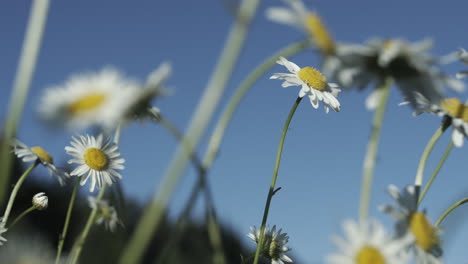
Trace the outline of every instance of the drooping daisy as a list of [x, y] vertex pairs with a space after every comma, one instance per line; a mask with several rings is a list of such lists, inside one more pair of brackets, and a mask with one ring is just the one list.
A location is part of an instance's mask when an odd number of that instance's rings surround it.
[[352, 220], [348, 220], [343, 223], [343, 228], [345, 232], [346, 239], [336, 236], [332, 238], [340, 251], [327, 257], [327, 262], [333, 264], [406, 264], [409, 259], [406, 248], [411, 241], [409, 235], [400, 239], [394, 239], [387, 233], [382, 225], [375, 221], [371, 221], [364, 224], [358, 224]]
[[93, 209], [97, 209], [98, 211], [96, 221], [97, 224], [104, 224], [105, 228], [112, 232], [114, 231], [117, 225], [117, 224], [121, 223], [117, 215], [117, 213], [114, 207], [110, 206], [108, 202], [106, 201], [100, 200], [102, 201], [97, 202], [96, 198], [89, 196], [88, 198], [88, 202], [89, 206]]
[[139, 94], [139, 84], [132, 80], [126, 78], [116, 70], [108, 67], [98, 72], [84, 73], [73, 76], [62, 85], [54, 86], [47, 89], [43, 97], [39, 106], [39, 112], [44, 119], [59, 126], [64, 126], [71, 129], [84, 129], [92, 126], [96, 126], [108, 129], [116, 127], [122, 119], [126, 112], [128, 103]]
[[33, 206], [38, 210], [43, 210], [47, 209], [48, 205], [48, 198], [43, 191], [33, 196], [32, 201]]
[[[261, 246], [261, 250], [260, 254], [264, 257], [271, 261], [272, 264], [277, 264], [294, 263], [289, 257], [283, 254], [291, 250], [290, 248], [285, 246], [289, 240], [289, 236], [285, 233], [281, 233], [282, 229], [276, 230], [276, 224], [271, 230], [268, 226], [265, 229], [263, 244]], [[260, 230], [254, 226], [250, 227], [251, 231], [247, 236], [251, 239], [258, 244], [260, 237]]]
[[270, 79], [277, 79], [284, 80], [281, 87], [297, 86], [301, 86], [301, 89], [299, 93], [299, 97], [308, 96], [313, 107], [317, 109], [319, 105], [319, 101], [323, 102], [325, 110], [328, 114], [330, 107], [336, 112], [340, 111], [340, 103], [336, 98], [341, 90], [340, 90], [336, 84], [332, 83], [328, 83], [326, 77], [320, 72], [314, 68], [308, 67], [301, 68], [294, 63], [289, 61], [283, 57], [279, 57], [277, 63], [286, 67], [290, 73], [276, 73], [271, 76]]
[[468, 138], [468, 106], [464, 105], [459, 99], [455, 98], [447, 98], [442, 100], [438, 103], [432, 103], [426, 98], [420, 94], [415, 94], [418, 106], [414, 112], [414, 115], [418, 115], [425, 112], [436, 114], [444, 118], [448, 123], [452, 125], [453, 129], [452, 136], [452, 140], [455, 146], [462, 147], [464, 142], [464, 138]]
[[441, 232], [439, 228], [432, 225], [428, 219], [424, 212], [417, 211], [417, 198], [414, 186], [407, 186], [401, 193], [396, 186], [390, 185], [388, 188], [388, 192], [397, 203], [397, 207], [390, 205], [384, 205], [379, 208], [397, 220], [396, 225], [397, 236], [401, 237], [402, 236], [409, 233], [413, 238], [413, 242], [411, 245], [414, 249], [417, 261], [418, 264], [439, 264], [443, 263], [440, 257], [442, 253], [439, 236]]
[[[468, 53], [465, 49], [461, 49], [458, 53], [459, 60], [463, 62], [464, 64], [468, 65]], [[468, 70], [464, 70], [456, 74], [456, 77], [459, 78], [463, 78], [467, 76], [468, 76]]]
[[31, 148], [26, 145], [19, 140], [15, 140], [13, 144], [13, 150], [14, 154], [24, 162], [28, 162], [35, 161], [39, 160], [42, 165], [48, 169], [51, 176], [55, 176], [55, 178], [59, 181], [60, 185], [64, 185], [66, 180], [69, 176], [69, 174], [63, 170], [59, 169], [55, 166], [53, 161], [53, 157], [40, 146], [31, 147]]
[[122, 178], [121, 174], [116, 171], [124, 169], [123, 164], [125, 160], [119, 157], [120, 153], [117, 145], [111, 142], [111, 138], [103, 139], [103, 135], [101, 133], [97, 138], [89, 135], [83, 136], [79, 136], [79, 138], [72, 137], [73, 141], [69, 144], [73, 145], [65, 147], [66, 153], [74, 157], [68, 161], [69, 164], [76, 163], [80, 165], [69, 174], [72, 176], [82, 176], [80, 184], [84, 185], [90, 177], [91, 179], [90, 191], [93, 192], [96, 185], [100, 188], [106, 183], [110, 185], [117, 180], [114, 178]]

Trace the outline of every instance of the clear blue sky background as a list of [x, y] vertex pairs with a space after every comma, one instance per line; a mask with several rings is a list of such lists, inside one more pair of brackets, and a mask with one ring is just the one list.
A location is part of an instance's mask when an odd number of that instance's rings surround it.
[[[68, 160], [62, 148], [69, 143], [71, 133], [50, 129], [38, 119], [36, 109], [43, 89], [50, 85], [62, 83], [70, 74], [86, 70], [97, 70], [106, 65], [114, 65], [131, 76], [143, 80], [162, 61], [171, 61], [175, 71], [168, 83], [175, 91], [173, 95], [157, 101], [164, 114], [181, 128], [185, 128], [213, 69], [232, 21], [228, 7], [231, 1], [103, 1], [52, 1], [49, 17], [35, 75], [19, 131], [19, 138], [29, 145], [42, 145], [61, 162]], [[289, 233], [294, 256], [305, 263], [318, 263], [335, 249], [329, 239], [332, 234], [341, 234], [341, 221], [347, 218], [357, 218], [363, 160], [373, 114], [365, 110], [364, 100], [370, 90], [362, 92], [346, 91], [341, 94], [342, 112], [325, 114], [322, 107], [317, 112], [306, 100], [301, 104], [292, 122], [285, 146], [277, 185], [283, 188], [274, 198], [269, 217], [270, 225], [277, 224]], [[238, 232], [247, 243], [248, 226], [260, 224], [279, 139], [286, 116], [297, 95], [297, 88], [281, 89], [279, 81], [267, 79], [272, 72], [285, 72], [284, 68], [277, 66], [253, 87], [236, 114], [223, 142], [220, 155], [209, 175], [219, 216], [223, 222]], [[401, 37], [413, 41], [428, 37], [435, 38], [434, 54], [442, 55], [463, 47], [468, 48], [466, 1], [306, 1], [306, 5], [320, 13], [338, 41], [361, 42], [371, 37]], [[390, 182], [400, 187], [413, 183], [419, 158], [427, 141], [441, 121], [437, 116], [425, 115], [415, 118], [408, 107], [397, 107], [402, 100], [400, 93], [394, 88], [389, 102], [375, 174], [371, 214], [392, 228], [392, 221], [375, 208], [380, 204], [392, 202], [385, 190]], [[152, 124], [136, 124], [122, 131], [121, 152], [127, 161], [122, 182], [126, 194], [143, 202], [152, 196], [174, 152], [177, 143], [161, 128]], [[281, 1], [271, 0], [262, 2], [236, 69], [222, 101], [223, 105], [242, 79], [265, 58], [286, 45], [302, 39], [304, 34], [289, 27], [267, 21], [263, 13], [267, 7], [284, 5]], [[4, 1], [0, 7], [0, 119], [4, 120], [30, 7], [30, 1]], [[468, 195], [467, 144], [461, 149], [454, 149], [423, 205], [433, 222], [452, 203]], [[445, 257], [446, 263], [460, 263], [467, 260], [468, 208], [462, 207], [444, 222]], [[194, 181], [194, 169], [187, 169], [171, 203], [171, 216], [177, 215]], [[450, 139], [448, 132], [438, 144], [431, 157], [426, 179], [438, 161]], [[318, 66], [318, 57], [309, 50], [292, 59], [301, 66]], [[466, 67], [459, 62], [445, 68], [451, 75]], [[205, 137], [198, 152], [202, 153], [209, 137]], [[467, 97], [458, 95], [463, 102]]]

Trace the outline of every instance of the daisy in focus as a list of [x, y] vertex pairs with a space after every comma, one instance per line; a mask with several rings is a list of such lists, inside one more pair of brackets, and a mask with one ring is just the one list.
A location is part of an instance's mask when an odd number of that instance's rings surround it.
[[[289, 237], [286, 233], [281, 233], [282, 229], [276, 230], [276, 224], [271, 230], [267, 226], [264, 234], [263, 246], [262, 244], [260, 254], [264, 257], [270, 260], [272, 264], [278, 264], [293, 263], [293, 261], [287, 256], [283, 253], [290, 251], [291, 249], [285, 246], [287, 244]], [[251, 231], [247, 236], [251, 239], [258, 244], [260, 237], [260, 230], [253, 226], [251, 227]]]
[[396, 186], [390, 185], [388, 188], [388, 192], [397, 203], [398, 205], [395, 207], [391, 205], [383, 205], [379, 209], [396, 219], [396, 227], [397, 237], [401, 237], [409, 233], [413, 238], [414, 242], [410, 245], [414, 250], [418, 264], [439, 264], [443, 263], [440, 257], [442, 254], [442, 250], [440, 246], [440, 238], [441, 230], [431, 224], [424, 212], [417, 212], [417, 198], [414, 185], [410, 185], [400, 192]]
[[334, 264], [402, 264], [408, 263], [409, 257], [406, 248], [411, 241], [409, 235], [400, 239], [395, 239], [388, 235], [383, 226], [379, 223], [375, 221], [371, 221], [365, 224], [359, 224], [351, 220], [346, 220], [343, 225], [346, 237], [346, 240], [336, 236], [332, 238], [340, 251], [327, 257], [327, 262]]
[[283, 57], [279, 57], [277, 63], [286, 67], [290, 73], [276, 73], [271, 76], [270, 79], [277, 79], [284, 80], [281, 87], [297, 86], [301, 86], [298, 96], [302, 98], [307, 94], [313, 107], [317, 109], [319, 105], [319, 101], [323, 102], [326, 113], [328, 113], [330, 108], [336, 112], [340, 111], [340, 103], [336, 98], [341, 90], [340, 90], [336, 84], [332, 83], [328, 83], [326, 77], [320, 72], [314, 68], [308, 67], [301, 68], [293, 62], [289, 61]]
[[[452, 125], [453, 129], [452, 136], [452, 141], [456, 147], [462, 147], [464, 143], [464, 138], [468, 138], [468, 106], [462, 103], [459, 99], [455, 98], [447, 98], [442, 100], [437, 103], [432, 103], [426, 98], [420, 94], [416, 94], [418, 107], [417, 107], [413, 114], [418, 115], [424, 112], [429, 112], [441, 116], [447, 123]], [[401, 104], [408, 103], [405, 102]]]
[[72, 137], [73, 141], [69, 144], [73, 146], [65, 146], [66, 153], [74, 157], [68, 161], [69, 164], [76, 163], [79, 165], [69, 174], [72, 176], [77, 176], [82, 178], [80, 184], [83, 185], [90, 179], [91, 183], [90, 188], [90, 192], [94, 191], [96, 184], [98, 188], [102, 188], [105, 183], [110, 185], [117, 180], [114, 178], [122, 178], [121, 174], [115, 170], [123, 170], [124, 168], [123, 164], [125, 160], [120, 157], [120, 153], [116, 144], [112, 142], [110, 137], [104, 140], [101, 133], [97, 138], [88, 135], [79, 137], [79, 138]]
[[62, 187], [65, 183], [66, 179], [69, 178], [69, 174], [63, 170], [59, 169], [55, 166], [53, 161], [53, 157], [40, 146], [31, 147], [31, 148], [26, 145], [19, 140], [15, 140], [13, 144], [13, 150], [14, 154], [24, 162], [30, 162], [35, 161], [33, 162], [39, 161], [43, 166], [47, 168], [51, 176], [56, 178], [59, 182]]
[[96, 198], [89, 196], [88, 198], [88, 202], [89, 206], [93, 209], [97, 209], [98, 211], [96, 220], [96, 224], [104, 224], [105, 228], [110, 231], [113, 232], [118, 224], [121, 223], [117, 215], [117, 213], [114, 207], [110, 206], [108, 202], [106, 201], [100, 200], [102, 201], [97, 202]]
[[59, 126], [64, 126], [72, 130], [79, 129], [84, 129], [93, 126], [101, 127], [107, 129], [111, 129], [117, 126], [125, 114], [127, 104], [138, 94], [138, 83], [125, 77], [119, 72], [112, 68], [105, 68], [99, 72], [84, 73], [71, 76], [64, 84], [47, 88], [39, 106], [39, 111], [43, 119]]

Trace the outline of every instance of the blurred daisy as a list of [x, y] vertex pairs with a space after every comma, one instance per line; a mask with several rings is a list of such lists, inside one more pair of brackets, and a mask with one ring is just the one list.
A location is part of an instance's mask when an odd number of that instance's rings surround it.
[[85, 73], [74, 75], [62, 85], [50, 87], [46, 90], [39, 106], [39, 111], [44, 119], [60, 126], [64, 126], [73, 129], [83, 129], [93, 126], [101, 127], [108, 129], [116, 127], [124, 116], [127, 109], [128, 102], [135, 100], [134, 98], [139, 94], [138, 83], [132, 80], [126, 78], [116, 70], [112, 68], [105, 68], [99, 72]]
[[339, 247], [339, 252], [331, 255], [327, 259], [328, 263], [337, 264], [400, 264], [407, 263], [409, 257], [406, 248], [411, 241], [409, 236], [399, 239], [395, 239], [388, 235], [382, 225], [375, 221], [371, 221], [365, 224], [359, 224], [351, 220], [346, 220], [343, 225], [346, 237], [346, 240], [339, 237], [333, 237], [334, 242]]
[[[268, 226], [265, 229], [263, 244], [261, 247], [261, 252], [262, 256], [270, 260], [272, 264], [277, 264], [292, 263], [293, 261], [287, 256], [283, 253], [290, 251], [291, 249], [285, 246], [289, 240], [289, 236], [287, 236], [287, 233], [281, 233], [282, 229], [276, 230], [276, 224], [271, 230]], [[254, 226], [250, 227], [251, 231], [247, 236], [251, 239], [258, 244], [260, 237], [260, 230]]]
[[40, 146], [31, 147], [31, 148], [26, 145], [19, 140], [15, 140], [13, 144], [13, 150], [14, 154], [24, 162], [30, 162], [35, 161], [33, 162], [39, 161], [42, 165], [48, 169], [51, 176], [55, 176], [55, 178], [59, 181], [60, 185], [64, 185], [66, 180], [69, 176], [69, 174], [60, 169], [55, 166], [53, 161], [53, 157]]
[[314, 68], [308, 67], [301, 68], [294, 63], [289, 61], [283, 57], [279, 57], [277, 63], [286, 67], [290, 73], [276, 73], [271, 76], [270, 79], [277, 79], [284, 80], [281, 87], [297, 86], [301, 86], [301, 89], [299, 93], [299, 97], [308, 96], [313, 107], [317, 109], [319, 105], [319, 101], [323, 101], [325, 110], [328, 114], [330, 107], [336, 112], [340, 111], [340, 103], [336, 98], [341, 90], [340, 90], [336, 84], [327, 82], [327, 80], [323, 74]]
[[79, 138], [72, 137], [71, 147], [69, 146], [65, 147], [66, 153], [74, 157], [68, 161], [69, 164], [76, 163], [80, 165], [69, 174], [72, 176], [82, 176], [80, 184], [83, 186], [90, 177], [91, 179], [90, 191], [93, 192], [96, 185], [101, 188], [105, 182], [109, 185], [116, 181], [115, 178], [122, 178], [121, 174], [116, 171], [124, 169], [123, 164], [125, 160], [119, 157], [120, 153], [116, 144], [112, 143], [110, 137], [104, 140], [101, 133], [97, 138], [88, 135], [79, 137]]
[[151, 105], [151, 101], [156, 98], [163, 95], [167, 94], [167, 92], [164, 88], [165, 83], [171, 74], [172, 70], [170, 63], [164, 61], [159, 67], [149, 74], [145, 85], [139, 90], [137, 95], [130, 98], [127, 103], [125, 113], [125, 119], [129, 121], [137, 119], [138, 120], [144, 120], [148, 119], [157, 121], [160, 117], [160, 111], [158, 108]]
[[96, 198], [89, 196], [88, 198], [88, 202], [89, 206], [93, 209], [98, 209], [97, 214], [96, 223], [99, 224], [104, 224], [105, 228], [110, 231], [113, 232], [120, 221], [117, 215], [117, 213], [114, 207], [110, 206], [108, 202], [106, 201], [100, 200], [102, 201], [97, 202]]
[[6, 232], [7, 232], [7, 229], [5, 228], [5, 224], [4, 222], [0, 220], [0, 246], [1, 246], [8, 240], [1, 235]]
[[441, 232], [439, 228], [432, 225], [428, 219], [424, 212], [417, 212], [417, 198], [414, 186], [407, 186], [401, 193], [396, 186], [390, 185], [387, 190], [394, 200], [395, 199], [398, 205], [395, 207], [391, 205], [384, 205], [379, 208], [397, 220], [396, 225], [397, 236], [401, 237], [408, 233], [412, 236], [414, 241], [411, 245], [414, 249], [418, 264], [439, 264], [443, 263], [440, 257], [442, 253], [439, 236]]
[[329, 32], [316, 12], [311, 12], [306, 8], [301, 0], [284, 0], [285, 3], [289, 5], [289, 8], [279, 7], [271, 7], [266, 10], [266, 14], [267, 18], [275, 22], [293, 26], [303, 31], [311, 37], [315, 45], [323, 54], [330, 55], [335, 53], [335, 43]]
[[[460, 61], [464, 62], [463, 63], [468, 65], [468, 53], [465, 49], [461, 49], [458, 53], [458, 58], [459, 56]], [[464, 70], [456, 74], [456, 77], [459, 78], [463, 78], [467, 76], [468, 76], [468, 70]]]
[[[468, 106], [464, 105], [459, 99], [455, 98], [447, 98], [442, 100], [438, 103], [432, 103], [426, 98], [420, 94], [416, 94], [417, 103], [417, 107], [413, 114], [418, 115], [425, 112], [436, 114], [444, 118], [452, 125], [453, 129], [452, 136], [452, 140], [455, 146], [462, 147], [464, 142], [464, 138], [468, 137]], [[402, 103], [405, 104], [406, 102]]]
[[[441, 63], [441, 60], [429, 54], [429, 51], [432, 47], [432, 41], [428, 39], [418, 42], [412, 43], [399, 39], [383, 40], [385, 39], [372, 39], [365, 45], [359, 45], [349, 46], [343, 54], [339, 54], [334, 57], [337, 62], [327, 65], [325, 72], [329, 75], [344, 87], [362, 89], [370, 85], [380, 87], [386, 78], [392, 77], [396, 82], [406, 100], [408, 100], [413, 107], [416, 106], [415, 92], [420, 93], [433, 102], [440, 100], [443, 94], [443, 86], [447, 86], [459, 92], [464, 90], [464, 85], [463, 83], [440, 72], [435, 66]], [[380, 101], [380, 97], [382, 93], [382, 89], [375, 89], [366, 100], [366, 107], [370, 110], [375, 109]]]

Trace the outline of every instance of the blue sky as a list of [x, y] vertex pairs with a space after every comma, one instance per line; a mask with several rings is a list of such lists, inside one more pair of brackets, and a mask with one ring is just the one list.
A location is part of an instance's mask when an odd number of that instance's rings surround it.
[[[174, 94], [156, 102], [166, 116], [182, 129], [186, 127], [218, 57], [232, 20], [229, 9], [230, 1], [140, 1], [132, 3], [124, 1], [96, 1], [84, 0], [74, 2], [52, 1], [49, 17], [36, 71], [19, 130], [19, 139], [30, 145], [42, 145], [60, 161], [67, 161], [63, 148], [68, 144], [72, 133], [51, 129], [39, 120], [36, 111], [43, 88], [61, 83], [72, 73], [98, 69], [112, 64], [130, 76], [144, 81], [148, 73], [164, 61], [170, 61], [175, 69], [168, 83]], [[325, 114], [322, 108], [315, 111], [305, 99], [299, 107], [290, 127], [285, 146], [277, 184], [283, 189], [274, 197], [268, 223], [280, 225], [289, 234], [294, 256], [306, 263], [318, 262], [335, 249], [329, 239], [331, 234], [341, 234], [342, 219], [357, 218], [362, 166], [373, 114], [365, 109], [364, 100], [370, 90], [364, 92], [344, 91], [340, 96], [342, 112]], [[298, 92], [296, 88], [281, 89], [279, 81], [267, 79], [271, 73], [285, 71], [278, 65], [256, 84], [242, 103], [227, 132], [219, 155], [209, 175], [219, 215], [223, 222], [241, 234], [248, 233], [250, 226], [260, 224], [279, 139], [284, 122]], [[443, 55], [463, 47], [468, 48], [466, 29], [467, 1], [328, 1], [305, 1], [307, 7], [320, 13], [336, 39], [348, 42], [361, 42], [371, 37], [399, 37], [414, 41], [431, 36], [435, 41], [434, 54]], [[412, 117], [410, 108], [397, 106], [403, 100], [397, 89], [393, 89], [387, 110], [375, 174], [371, 214], [391, 227], [390, 219], [377, 211], [376, 206], [393, 201], [384, 191], [390, 182], [400, 187], [413, 183], [419, 158], [427, 141], [439, 125], [439, 118], [431, 115]], [[177, 143], [161, 128], [153, 124], [135, 124], [122, 131], [121, 152], [127, 161], [122, 182], [126, 194], [143, 202], [150, 198], [167, 167]], [[243, 51], [221, 104], [225, 104], [241, 80], [263, 60], [284, 46], [302, 39], [304, 34], [289, 27], [265, 20], [264, 12], [267, 7], [283, 5], [281, 1], [262, 1]], [[0, 119], [4, 119], [18, 60], [31, 1], [8, 1], [0, 4]], [[468, 191], [465, 159], [468, 153], [465, 147], [452, 152], [423, 205], [433, 222], [452, 203], [464, 197]], [[468, 227], [460, 217], [467, 215], [462, 208], [447, 220], [444, 234], [446, 263], [460, 263], [468, 258], [465, 248]], [[176, 215], [196, 178], [192, 168], [186, 171], [171, 203], [171, 215]], [[427, 170], [426, 179], [438, 161], [450, 139], [447, 132], [434, 150]], [[310, 50], [291, 58], [301, 66], [318, 66], [318, 57]], [[459, 62], [443, 68], [452, 75], [467, 67]], [[208, 139], [207, 135], [202, 141], [198, 152], [203, 153]], [[466, 93], [458, 97], [464, 102]]]

